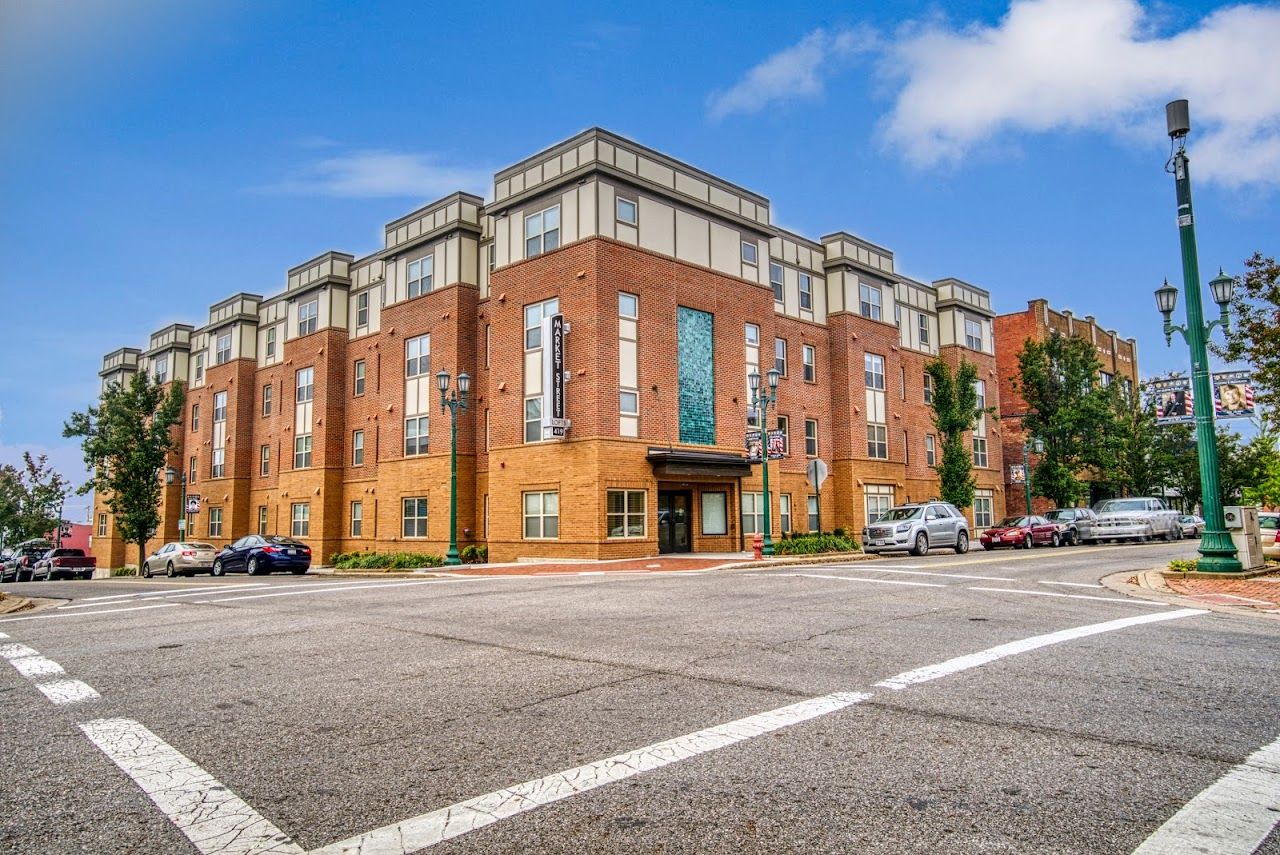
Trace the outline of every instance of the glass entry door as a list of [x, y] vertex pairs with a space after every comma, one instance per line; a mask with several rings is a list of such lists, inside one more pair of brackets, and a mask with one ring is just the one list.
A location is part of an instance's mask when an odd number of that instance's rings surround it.
[[687, 553], [692, 551], [690, 506], [692, 493], [688, 491], [658, 491], [658, 536], [660, 553]]

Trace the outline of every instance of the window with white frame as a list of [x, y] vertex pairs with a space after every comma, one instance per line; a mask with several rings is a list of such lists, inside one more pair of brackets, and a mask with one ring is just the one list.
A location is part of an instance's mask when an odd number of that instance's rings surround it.
[[524, 342], [525, 350], [535, 350], [542, 346], [541, 332], [543, 319], [553, 316], [559, 312], [559, 301], [557, 297], [548, 300], [528, 305], [524, 309]]
[[258, 506], [258, 534], [262, 536], [266, 536], [268, 532], [268, 510], [267, 506]]
[[366, 363], [364, 359], [354, 361], [353, 368], [353, 396], [360, 396], [364, 394], [366, 389]]
[[221, 365], [226, 363], [230, 360], [232, 351], [232, 335], [230, 331], [226, 331], [217, 335], [215, 349], [215, 365]]
[[102, 537], [106, 537], [107, 533], [107, 514], [103, 513], [98, 514], [97, 532], [97, 536]]
[[262, 405], [261, 412], [264, 417], [272, 415], [273, 397], [273, 388], [271, 384], [265, 384], [262, 390]]
[[743, 492], [741, 496], [742, 510], [742, 529], [744, 534], [749, 535], [764, 532], [764, 505], [762, 493], [749, 493]]
[[973, 510], [974, 508], [974, 524], [976, 528], [986, 528], [993, 525], [993, 491], [980, 489], [975, 492]]
[[189, 461], [188, 484], [193, 484], [197, 482], [198, 456], [191, 456]]
[[921, 313], [917, 315], [919, 345], [927, 347], [930, 343], [930, 329], [927, 315]]
[[220, 507], [211, 507], [208, 511], [208, 536], [215, 538], [221, 537], [223, 529], [223, 509]]
[[211, 477], [216, 478], [225, 477], [225, 455], [227, 408], [228, 393], [225, 391], [215, 393], [213, 400], [213, 429]]
[[621, 415], [638, 416], [638, 392], [627, 390], [620, 390], [619, 397], [619, 410]]
[[775, 302], [780, 303], [784, 302], [784, 275], [783, 268], [781, 264], [771, 262], [769, 267], [770, 271], [770, 281], [772, 288]]
[[608, 538], [643, 538], [646, 533], [646, 502], [647, 492], [643, 490], [607, 490], [606, 526]]
[[361, 466], [364, 464], [365, 446], [364, 432], [362, 429], [353, 431], [352, 438], [352, 466]]
[[874, 459], [888, 459], [887, 440], [887, 425], [870, 423], [867, 427], [867, 438], [868, 457]]
[[893, 507], [894, 501], [894, 487], [890, 485], [867, 484], [864, 488], [864, 495], [867, 524], [871, 524], [875, 522], [885, 513]]
[[363, 519], [363, 505], [361, 501], [354, 501], [350, 503], [350, 537], [362, 537]]
[[978, 468], [984, 468], [988, 466], [988, 443], [987, 438], [979, 436], [973, 436], [973, 458], [974, 466]]
[[870, 390], [884, 391], [886, 387], [885, 372], [885, 360], [883, 356], [871, 353], [864, 353], [864, 377], [866, 388]]
[[277, 337], [276, 327], [271, 327], [266, 330], [265, 337], [265, 357], [268, 361], [274, 359], [276, 352], [276, 335]]
[[491, 242], [487, 248], [487, 261], [488, 271], [491, 273], [496, 269], [496, 243]]
[[882, 294], [881, 287], [859, 282], [860, 314], [864, 317], [876, 320], [882, 320]]
[[433, 286], [434, 256], [429, 255], [422, 258], [408, 262], [406, 271], [407, 285], [407, 298], [414, 298], [430, 292]]
[[270, 445], [265, 444], [260, 446], [260, 476], [270, 476]]
[[204, 353], [197, 353], [195, 357], [194, 378], [194, 383], [198, 385], [202, 384], [204, 380]]
[[524, 221], [525, 241], [525, 257], [530, 258], [555, 249], [560, 245], [560, 205], [554, 205], [536, 213], [526, 216]]
[[936, 457], [936, 439], [935, 435], [930, 434], [925, 436], [925, 442], [926, 464], [931, 467], [937, 466]]
[[787, 343], [785, 339], [781, 338], [775, 338], [775, 368], [783, 377], [787, 376]]
[[760, 329], [758, 325], [751, 323], [744, 324], [745, 341], [747, 345], [757, 346], [760, 341]]
[[309, 536], [310, 528], [310, 503], [294, 503], [291, 507], [291, 535], [294, 537], [304, 537]]
[[558, 537], [558, 522], [559, 496], [557, 491], [546, 491], [544, 492], [527, 492], [522, 494], [523, 514], [523, 539], [553, 539]]
[[406, 360], [405, 375], [406, 379], [427, 375], [430, 370], [430, 335], [423, 335], [406, 339], [405, 346]]
[[791, 498], [790, 494], [781, 494], [779, 497], [779, 506], [780, 532], [787, 533], [792, 531]]
[[215, 424], [226, 421], [227, 417], [227, 403], [228, 395], [226, 391], [222, 391], [214, 394], [213, 419]]
[[811, 383], [816, 382], [816, 351], [814, 346], [805, 344], [802, 348], [803, 381]]
[[923, 399], [925, 404], [933, 404], [934, 390], [933, 379], [931, 375], [927, 373], [923, 375]]
[[799, 301], [801, 310], [812, 310], [813, 306], [813, 299], [812, 278], [809, 274], [801, 272], [799, 275]]
[[820, 524], [819, 505], [819, 500], [817, 495], [807, 495], [807, 523], [808, 531], [813, 532], [819, 531]]
[[413, 416], [405, 419], [405, 456], [416, 456], [426, 454], [428, 450], [429, 420], [428, 416]]
[[758, 248], [756, 243], [745, 240], [741, 242], [741, 257], [743, 262], [747, 264], [754, 265], [758, 265]]
[[191, 410], [191, 430], [196, 433], [199, 429], [200, 417], [200, 409], [199, 404], [193, 404]]
[[169, 361], [167, 354], [162, 354], [153, 359], [153, 371], [156, 384], [163, 384], [168, 382]]
[[314, 395], [314, 367], [300, 368], [296, 373], [296, 402], [301, 403], [312, 402]]
[[1113, 374], [1105, 372], [1099, 372], [1099, 385], [1104, 388], [1111, 386], [1113, 379]]
[[638, 224], [637, 207], [637, 202], [621, 197], [617, 197], [616, 202], [616, 219], [620, 222], [634, 226]]
[[811, 419], [806, 419], [804, 423], [805, 443], [805, 452], [807, 457], [817, 457], [819, 453], [818, 438], [818, 424], [817, 420]]
[[726, 491], [707, 491], [701, 493], [701, 533], [705, 536], [728, 535], [727, 518], [728, 499]]
[[313, 438], [311, 434], [303, 434], [295, 437], [294, 450], [294, 469], [302, 469], [309, 468], [312, 464], [312, 440]]
[[638, 298], [636, 295], [624, 292], [620, 292], [618, 306], [619, 317], [634, 320], [638, 319]]
[[972, 319], [966, 318], [964, 323], [965, 331], [965, 339], [966, 347], [975, 351], [984, 351], [984, 340], [982, 324], [978, 321]]
[[319, 301], [317, 297], [298, 306], [298, 336], [301, 337], [315, 332], [318, 327], [318, 315]]
[[976, 400], [976, 408], [979, 410], [986, 410], [986, 392], [985, 381], [981, 380], [975, 380], [974, 385]]
[[639, 437], [639, 415], [638, 296], [627, 292], [619, 292], [618, 299], [619, 331], [618, 336], [619, 372], [619, 432], [621, 436]]
[[356, 327], [366, 327], [369, 323], [369, 292], [365, 291], [357, 295], [356, 302]]
[[542, 440], [542, 429], [541, 425], [542, 413], [542, 399], [539, 395], [524, 399], [524, 442], [531, 443]]
[[789, 427], [789, 417], [784, 415], [777, 415], [777, 429], [781, 434], [783, 438], [783, 454], [790, 456]]
[[428, 534], [428, 501], [426, 497], [410, 497], [402, 499], [402, 537], [407, 538], [425, 538]]

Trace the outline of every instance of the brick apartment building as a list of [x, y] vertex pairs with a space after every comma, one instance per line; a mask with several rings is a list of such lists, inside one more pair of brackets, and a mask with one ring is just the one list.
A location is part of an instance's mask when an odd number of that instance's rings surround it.
[[[1025, 436], [1019, 424], [1028, 410], [1026, 402], [1014, 387], [1014, 379], [1019, 376], [1019, 358], [1027, 341], [1043, 342], [1055, 333], [1085, 339], [1093, 344], [1101, 366], [1099, 380], [1102, 384], [1121, 383], [1129, 395], [1139, 388], [1136, 342], [1133, 338], [1123, 339], [1115, 331], [1102, 328], [1091, 315], [1079, 320], [1070, 310], [1057, 311], [1051, 308], [1045, 299], [1030, 300], [1025, 311], [999, 315], [995, 320], [996, 359], [999, 376], [1000, 423], [1003, 427], [1003, 459], [1008, 464], [1022, 464]], [[1006, 466], [1004, 474], [1005, 515], [1023, 514], [1026, 509], [1026, 485], [1012, 483], [1010, 469]], [[1054, 507], [1049, 499], [1033, 496], [1032, 508], [1038, 514]], [[1102, 497], [1091, 494], [1090, 503]], [[1033, 468], [1036, 456], [1031, 453], [1030, 457]]]
[[[924, 366], [933, 357], [977, 362], [988, 403], [999, 405], [991, 295], [956, 278], [922, 283], [896, 274], [892, 251], [842, 231], [814, 240], [771, 225], [768, 199], [604, 130], [590, 129], [496, 174], [491, 202], [458, 192], [385, 225], [384, 248], [363, 258], [330, 251], [288, 270], [284, 290], [270, 297], [241, 292], [215, 303], [201, 326], [172, 325], [153, 335], [145, 351], [123, 347], [103, 359], [103, 386], [141, 370], [189, 386], [181, 449], [170, 461], [200, 498], [191, 536], [220, 545], [251, 532], [291, 534], [306, 538], [321, 561], [338, 551], [444, 551], [449, 533], [449, 421], [440, 408], [434, 372], [469, 373], [472, 393], [458, 424], [459, 542], [488, 545], [491, 561], [543, 556], [606, 558], [742, 549], [762, 526], [761, 467], [745, 458], [749, 373], [777, 367], [783, 375], [768, 425], [785, 431], [786, 456], [770, 464], [773, 532], [816, 528], [819, 498], [804, 477], [808, 460], [822, 457], [832, 472], [821, 492], [821, 526], [860, 532], [870, 515], [899, 502], [938, 495], [933, 431]], [[1001, 427], [983, 420], [974, 431], [979, 527], [1003, 504]], [[108, 511], [95, 507], [95, 550], [112, 566], [125, 562]], [[159, 541], [177, 538], [180, 485], [165, 487]], [[549, 369], [548, 317], [564, 321], [562, 385]], [[567, 428], [557, 437], [551, 398], [562, 391]]]

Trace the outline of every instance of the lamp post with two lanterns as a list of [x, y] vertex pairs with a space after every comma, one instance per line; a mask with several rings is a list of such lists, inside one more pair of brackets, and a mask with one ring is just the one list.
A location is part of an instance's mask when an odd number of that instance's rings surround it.
[[469, 375], [463, 372], [458, 375], [456, 391], [450, 393], [451, 375], [447, 370], [441, 370], [436, 376], [440, 397], [442, 414], [447, 409], [450, 415], [451, 425], [450, 458], [450, 476], [449, 547], [443, 564], [451, 566], [460, 565], [461, 561], [457, 544], [457, 472], [456, 461], [457, 439], [457, 419], [459, 410], [466, 410], [470, 381]]
[[749, 374], [748, 378], [751, 395], [751, 407], [758, 412], [760, 421], [763, 492], [763, 556], [773, 556], [774, 546], [771, 535], [771, 507], [768, 474], [769, 445], [767, 412], [770, 406], [776, 407], [777, 397], [777, 389], [781, 375], [775, 366], [767, 372], [767, 388], [762, 388], [760, 374], [754, 370]]

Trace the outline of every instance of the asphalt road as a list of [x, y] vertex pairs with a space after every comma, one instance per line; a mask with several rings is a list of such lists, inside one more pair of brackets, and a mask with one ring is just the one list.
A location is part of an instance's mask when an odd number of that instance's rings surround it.
[[[1257, 761], [1220, 783], [1235, 766], [1280, 738], [1280, 621], [1194, 611], [1125, 597], [1095, 584], [1108, 573], [1149, 568], [1194, 551], [1189, 543], [949, 555], [756, 571], [366, 581], [291, 577], [34, 583], [5, 589], [67, 599], [63, 606], [0, 620], [0, 734], [0, 851], [50, 853], [307, 852], [411, 852], [425, 845], [456, 852], [1132, 852], [1155, 835], [1145, 851], [1194, 851], [1185, 832], [1228, 785], [1262, 790], [1250, 833], [1227, 821], [1202, 851], [1247, 853], [1257, 842], [1257, 814], [1279, 804], [1277, 763]], [[1274, 829], [1258, 851], [1280, 853]]]

